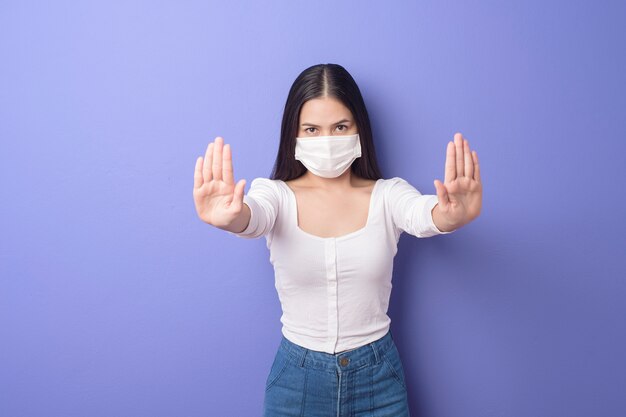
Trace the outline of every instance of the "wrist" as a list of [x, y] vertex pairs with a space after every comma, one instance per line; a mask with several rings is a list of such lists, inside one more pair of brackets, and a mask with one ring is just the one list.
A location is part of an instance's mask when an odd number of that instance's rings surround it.
[[449, 221], [447, 217], [442, 213], [438, 203], [432, 208], [431, 213], [433, 222], [437, 228], [442, 232], [451, 232], [457, 229], [462, 226], [462, 225], [457, 222], [453, 222]]

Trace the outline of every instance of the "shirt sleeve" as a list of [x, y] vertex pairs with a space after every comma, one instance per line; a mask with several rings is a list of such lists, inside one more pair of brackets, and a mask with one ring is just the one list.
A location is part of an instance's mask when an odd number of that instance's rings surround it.
[[448, 234], [454, 231], [444, 232], [439, 230], [434, 223], [432, 216], [432, 210], [438, 202], [438, 195], [423, 195], [418, 190], [405, 180], [399, 177], [393, 177], [389, 192], [390, 209], [395, 227], [401, 232], [406, 232], [416, 237], [421, 238], [429, 237], [440, 234]]
[[226, 231], [230, 234], [239, 237], [249, 239], [259, 238], [268, 234], [272, 231], [277, 217], [279, 206], [279, 193], [275, 182], [266, 178], [259, 177], [252, 180], [248, 193], [243, 196], [243, 203], [250, 207], [251, 216], [247, 226], [242, 232], [236, 232]]

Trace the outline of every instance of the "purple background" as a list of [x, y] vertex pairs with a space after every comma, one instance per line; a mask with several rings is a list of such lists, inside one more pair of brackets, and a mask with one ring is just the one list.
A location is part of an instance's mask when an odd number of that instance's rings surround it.
[[308, 65], [331, 62], [345, 66], [359, 84], [369, 110], [384, 177], [402, 176], [424, 193], [435, 194], [433, 179], [443, 180], [446, 143], [460, 130], [478, 152], [484, 184], [484, 207], [480, 218], [451, 235], [420, 240], [404, 233], [396, 259], [390, 313], [394, 335], [405, 365], [412, 415], [433, 417], [626, 416], [626, 235], [624, 183], [626, 72], [623, 1], [509, 1], [342, 2], [5, 1], [0, 4], [0, 416], [260, 416], [264, 384], [280, 338], [280, 309], [265, 239], [243, 240], [199, 221], [192, 200], [194, 162], [218, 134], [232, 144], [236, 179], [261, 177], [268, 177], [275, 158], [284, 103], [293, 79]]

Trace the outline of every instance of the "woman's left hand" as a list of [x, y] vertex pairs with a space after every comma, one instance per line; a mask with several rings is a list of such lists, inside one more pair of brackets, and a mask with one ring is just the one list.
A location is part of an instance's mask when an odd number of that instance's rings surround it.
[[433, 221], [440, 231], [452, 231], [470, 222], [480, 214], [482, 203], [482, 186], [478, 158], [476, 151], [470, 151], [469, 143], [460, 133], [456, 133], [453, 141], [448, 142], [445, 166], [445, 174], [444, 183], [436, 179], [434, 183], [438, 198], [438, 203], [432, 211]]

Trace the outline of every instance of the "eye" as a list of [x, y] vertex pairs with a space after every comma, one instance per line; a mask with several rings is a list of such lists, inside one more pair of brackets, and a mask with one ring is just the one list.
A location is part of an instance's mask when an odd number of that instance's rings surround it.
[[305, 132], [310, 133], [314, 133], [308, 130], [310, 129], [316, 129], [313, 127], [308, 127], [310, 128], [305, 128]]
[[343, 131], [347, 129], [347, 126], [345, 125], [339, 125], [336, 127], [341, 127], [345, 128], [340, 130]]

